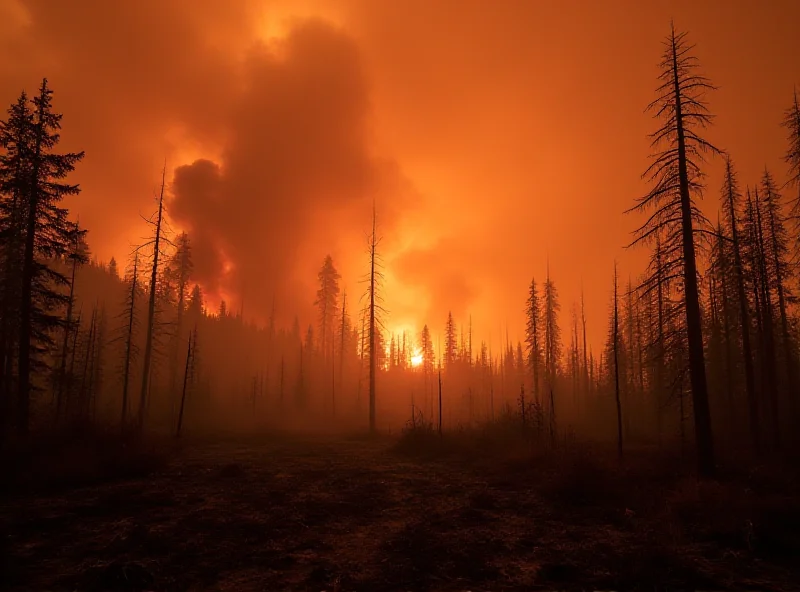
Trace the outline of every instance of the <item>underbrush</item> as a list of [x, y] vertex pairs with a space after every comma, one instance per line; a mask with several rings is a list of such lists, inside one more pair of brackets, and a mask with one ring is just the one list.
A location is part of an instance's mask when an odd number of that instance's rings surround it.
[[25, 437], [8, 440], [0, 449], [0, 474], [4, 475], [0, 483], [0, 493], [11, 493], [35, 490], [50, 490], [83, 486], [124, 479], [140, 478], [164, 467], [168, 456], [168, 447], [152, 439], [143, 438], [136, 430], [106, 429], [90, 425], [73, 425], [62, 429], [43, 432], [33, 432]]
[[676, 450], [643, 447], [626, 449], [621, 461], [613, 445], [583, 442], [573, 436], [553, 438], [527, 426], [524, 430], [518, 415], [508, 414], [498, 420], [482, 426], [445, 432], [441, 435], [428, 424], [409, 426], [395, 443], [394, 452], [425, 462], [466, 463], [495, 489], [523, 497], [532, 496], [548, 505], [553, 513], [566, 519], [634, 532], [661, 545], [681, 547], [710, 548], [729, 558], [744, 556], [790, 564], [800, 546], [800, 476], [795, 468], [776, 464], [743, 465], [739, 456], [720, 462], [717, 479], [697, 479], [691, 458], [685, 458]]

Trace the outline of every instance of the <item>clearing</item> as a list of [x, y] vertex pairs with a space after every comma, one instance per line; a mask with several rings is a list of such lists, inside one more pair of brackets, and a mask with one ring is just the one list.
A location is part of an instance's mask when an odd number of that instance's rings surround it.
[[[248, 438], [186, 441], [149, 475], [86, 486], [15, 494], [0, 498], [0, 586], [11, 590], [152, 591], [217, 590], [243, 591], [516, 590], [617, 590], [736, 589], [781, 590], [800, 589], [796, 534], [780, 534], [764, 515], [711, 529], [703, 520], [700, 494], [677, 493], [624, 495], [639, 485], [611, 490], [592, 470], [579, 463], [564, 470], [579, 473], [553, 484], [552, 473], [521, 459], [482, 463], [451, 455], [429, 458], [399, 453], [393, 440], [322, 437]], [[793, 511], [776, 519], [789, 530], [800, 513]], [[599, 479], [597, 496], [581, 490]], [[659, 509], [671, 499], [669, 515]]]

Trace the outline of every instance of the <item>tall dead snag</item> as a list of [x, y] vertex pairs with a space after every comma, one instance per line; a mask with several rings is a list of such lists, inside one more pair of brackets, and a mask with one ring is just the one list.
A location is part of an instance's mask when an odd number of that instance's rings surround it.
[[617, 268], [615, 263], [614, 267], [613, 326], [612, 330], [615, 386], [615, 394], [617, 425], [617, 439], [618, 455], [621, 460], [623, 456], [623, 428], [619, 378], [619, 325], [618, 302], [618, 287]]
[[539, 394], [540, 370], [542, 362], [541, 315], [541, 307], [535, 278], [533, 278], [530, 285], [528, 298], [526, 302], [525, 314], [526, 316], [526, 329], [525, 338], [528, 352], [527, 355], [527, 360], [531, 376], [532, 390], [535, 403], [539, 404]]
[[153, 242], [153, 259], [150, 282], [148, 312], [144, 356], [144, 361], [138, 415], [138, 428], [143, 429], [150, 381], [153, 346], [153, 331], [154, 327], [158, 273], [158, 266], [162, 235], [163, 207], [165, 183], [166, 167], [163, 168], [162, 178], [157, 217], [155, 224], [155, 236]]
[[377, 218], [375, 206], [373, 201], [372, 231], [369, 238], [368, 249], [370, 261], [370, 266], [367, 295], [368, 299], [367, 312], [369, 320], [368, 330], [369, 350], [369, 420], [370, 432], [374, 433], [376, 429], [376, 379], [378, 367], [378, 360], [381, 355], [379, 349], [381, 340], [378, 333], [382, 328], [380, 317], [385, 311], [382, 306], [382, 297], [380, 293], [380, 285], [383, 278], [382, 267], [377, 249], [380, 239], [377, 234]]
[[725, 177], [722, 192], [726, 221], [732, 244], [737, 298], [739, 302], [739, 310], [741, 325], [742, 347], [745, 375], [745, 384], [749, 419], [750, 433], [753, 449], [757, 455], [761, 449], [758, 398], [755, 387], [755, 377], [751, 341], [751, 326], [749, 301], [745, 294], [745, 285], [741, 251], [741, 241], [738, 226], [738, 214], [741, 197], [733, 164], [729, 156], [726, 159]]
[[[661, 265], [667, 265], [660, 281], [682, 278], [688, 343], [690, 380], [693, 400], [698, 470], [702, 476], [711, 476], [715, 471], [714, 451], [704, 356], [694, 232], [701, 232], [710, 225], [694, 201], [703, 193], [701, 166], [704, 152], [719, 153], [717, 149], [698, 135], [698, 131], [710, 124], [711, 118], [704, 100], [705, 91], [715, 89], [706, 78], [695, 73], [698, 66], [697, 59], [690, 53], [694, 46], [686, 44], [686, 33], [677, 34], [673, 26], [665, 45], [656, 99], [647, 107], [663, 124], [651, 137], [653, 148], [664, 146], [663, 150], [653, 156], [653, 162], [642, 176], [655, 185], [648, 194], [638, 199], [634, 211], [650, 213], [648, 219], [636, 232], [633, 244], [650, 243], [659, 233], [663, 234], [664, 256]], [[653, 261], [644, 284], [650, 290], [657, 281]]]

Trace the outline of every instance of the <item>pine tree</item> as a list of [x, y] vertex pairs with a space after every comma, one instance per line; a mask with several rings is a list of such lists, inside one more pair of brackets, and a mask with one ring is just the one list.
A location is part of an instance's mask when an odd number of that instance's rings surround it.
[[38, 96], [33, 99], [34, 109], [27, 164], [20, 173], [29, 175], [22, 196], [24, 207], [24, 245], [21, 276], [18, 357], [18, 425], [21, 430], [28, 431], [32, 370], [42, 370], [46, 365], [41, 355], [51, 344], [50, 332], [64, 323], [59, 311], [68, 303], [62, 288], [69, 285], [69, 279], [55, 269], [50, 262], [67, 254], [70, 247], [72, 226], [68, 221], [68, 210], [59, 206], [64, 197], [79, 194], [79, 187], [61, 182], [84, 156], [84, 152], [61, 154], [53, 152], [60, 139], [61, 115], [52, 112], [52, 92], [44, 79], [40, 87]]
[[449, 312], [445, 328], [445, 340], [444, 365], [446, 370], [452, 370], [455, 361], [457, 356], [457, 341], [456, 330], [453, 317], [451, 312]]
[[741, 196], [734, 167], [731, 158], [727, 156], [724, 181], [722, 191], [723, 210], [726, 223], [731, 240], [731, 246], [733, 253], [733, 262], [740, 321], [741, 328], [742, 352], [745, 374], [745, 385], [749, 416], [750, 434], [754, 451], [758, 454], [760, 449], [759, 411], [758, 398], [755, 387], [755, 378], [751, 340], [751, 323], [750, 306], [745, 290], [745, 275], [742, 259], [740, 230], [738, 220]]
[[8, 109], [8, 120], [0, 122], [0, 145], [4, 150], [0, 155], [0, 258], [2, 278], [0, 285], [0, 435], [12, 423], [10, 419], [13, 411], [12, 392], [14, 384], [14, 365], [16, 360], [21, 294], [21, 279], [24, 241], [25, 198], [28, 188], [27, 177], [29, 173], [33, 125], [33, 116], [27, 94], [23, 91], [17, 102]]
[[[652, 212], [644, 225], [637, 230], [634, 244], [652, 241], [659, 232], [663, 234], [664, 261], [670, 266], [662, 270], [665, 279], [681, 277], [683, 286], [689, 354], [689, 368], [694, 411], [698, 469], [701, 475], [710, 476], [714, 471], [713, 441], [706, 379], [696, 257], [695, 232], [703, 230], [709, 226], [695, 202], [702, 192], [702, 164], [704, 152], [719, 152], [697, 132], [710, 124], [711, 120], [704, 98], [706, 92], [714, 88], [707, 79], [695, 73], [699, 63], [691, 53], [693, 46], [687, 45], [685, 33], [676, 33], [673, 27], [665, 45], [656, 99], [648, 107], [663, 124], [651, 137], [653, 147], [666, 146], [662, 152], [654, 156], [653, 162], [644, 175], [654, 186], [647, 195], [639, 199], [634, 211]], [[655, 281], [652, 267], [645, 285]]]
[[314, 304], [318, 309], [319, 319], [320, 351], [324, 359], [329, 359], [334, 343], [334, 320], [338, 303], [338, 299], [340, 291], [339, 284], [341, 277], [335, 267], [331, 256], [327, 255], [318, 274], [319, 286]]
[[420, 337], [420, 345], [423, 362], [423, 368], [426, 373], [432, 372], [435, 365], [435, 356], [430, 331], [426, 323], [423, 327]]
[[525, 339], [527, 347], [527, 360], [529, 369], [531, 374], [532, 388], [535, 403], [539, 404], [540, 382], [540, 370], [542, 362], [541, 315], [541, 308], [535, 278], [531, 280], [525, 312], [526, 318], [526, 335]]
[[795, 365], [795, 349], [791, 335], [787, 310], [788, 302], [792, 297], [787, 282], [790, 267], [789, 242], [781, 194], [779, 193], [775, 182], [769, 171], [765, 169], [762, 179], [761, 186], [764, 201], [765, 229], [769, 254], [768, 269], [778, 300], [778, 309], [780, 320], [780, 330], [783, 349], [783, 358], [786, 371], [786, 384], [790, 399], [795, 411], [797, 381]]
[[155, 231], [154, 238], [151, 243], [153, 250], [152, 265], [150, 277], [148, 311], [141, 390], [138, 414], [138, 428], [143, 429], [147, 405], [147, 401], [150, 385], [155, 323], [157, 286], [159, 274], [159, 260], [163, 238], [162, 230], [164, 207], [164, 198], [166, 166], [162, 173], [162, 179], [156, 219], [153, 223]]
[[109, 262], [108, 269], [109, 274], [114, 280], [119, 279], [119, 272], [118, 265], [116, 259], [112, 256]]
[[170, 397], [175, 398], [179, 371], [178, 359], [184, 339], [183, 335], [184, 331], [183, 325], [193, 264], [191, 253], [191, 244], [187, 233], [183, 232], [178, 237], [176, 243], [176, 250], [169, 263], [166, 273], [175, 286], [177, 299], [176, 306], [177, 311], [172, 340], [170, 363]]

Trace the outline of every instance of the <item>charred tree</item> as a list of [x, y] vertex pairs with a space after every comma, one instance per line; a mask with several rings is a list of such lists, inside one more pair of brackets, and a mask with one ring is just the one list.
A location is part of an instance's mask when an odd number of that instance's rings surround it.
[[162, 173], [162, 178], [157, 215], [155, 223], [155, 236], [153, 242], [153, 259], [150, 278], [149, 297], [143, 369], [138, 415], [138, 429], [143, 429], [144, 425], [150, 381], [153, 347], [155, 315], [159, 257], [161, 246], [166, 166]]
[[[659, 233], [663, 234], [669, 267], [663, 271], [667, 279], [680, 278], [682, 282], [688, 344], [690, 380], [693, 400], [698, 472], [703, 476], [711, 476], [715, 469], [713, 437], [707, 387], [696, 256], [695, 233], [705, 231], [710, 226], [696, 204], [696, 199], [703, 193], [701, 166], [704, 152], [718, 153], [717, 149], [699, 135], [699, 131], [711, 123], [711, 117], [704, 99], [705, 92], [715, 88], [706, 78], [696, 73], [698, 61], [691, 53], [693, 46], [686, 43], [686, 33], [676, 33], [673, 27], [665, 45], [656, 98], [648, 107], [663, 124], [651, 137], [653, 148], [665, 145], [664, 150], [653, 157], [653, 162], [643, 175], [655, 185], [632, 209], [650, 214], [646, 222], [636, 231], [634, 244], [650, 242]], [[644, 284], [655, 282], [652, 271]]]

